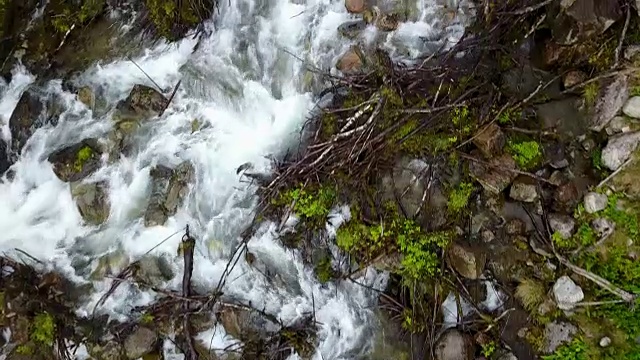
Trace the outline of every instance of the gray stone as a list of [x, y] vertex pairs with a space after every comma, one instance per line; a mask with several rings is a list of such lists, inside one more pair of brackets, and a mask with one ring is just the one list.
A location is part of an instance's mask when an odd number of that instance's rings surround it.
[[640, 130], [640, 122], [631, 119], [626, 117], [620, 116], [615, 116], [607, 126], [605, 130], [608, 136], [610, 136], [621, 133], [627, 133], [633, 131]]
[[553, 37], [560, 45], [572, 45], [581, 41], [585, 41], [603, 33], [605, 31], [622, 16], [623, 12], [620, 5], [617, 1], [601, 0], [563, 0], [555, 12], [549, 12], [549, 16], [553, 16], [553, 24], [551, 27]]
[[101, 280], [107, 276], [115, 276], [119, 272], [129, 265], [129, 258], [126, 254], [122, 249], [118, 249], [118, 250], [102, 256], [98, 259], [98, 263], [95, 270], [91, 273], [90, 278], [93, 280]]
[[535, 106], [536, 113], [544, 129], [556, 129], [559, 133], [572, 135], [576, 136], [584, 133], [589, 121], [580, 110], [578, 105], [581, 99], [571, 97], [566, 99], [552, 101]]
[[524, 221], [520, 219], [516, 218], [514, 218], [510, 220], [505, 224], [505, 230], [508, 235], [522, 235], [525, 233], [526, 229], [526, 225]]
[[590, 214], [592, 214], [605, 209], [607, 207], [608, 199], [607, 195], [594, 192], [590, 192], [585, 195], [584, 201], [585, 211]]
[[168, 260], [162, 256], [156, 256], [146, 255], [138, 261], [138, 266], [136, 276], [137, 279], [143, 281], [143, 282], [152, 286], [159, 286], [163, 283], [172, 279], [174, 276], [173, 270]]
[[507, 188], [518, 175], [512, 171], [504, 170], [509, 169], [515, 170], [517, 167], [515, 162], [511, 156], [507, 154], [500, 155], [502, 156], [492, 158], [489, 162], [489, 166], [476, 162], [471, 162], [469, 166], [471, 176], [475, 178], [483, 187], [487, 191], [491, 193], [498, 194]]
[[601, 159], [604, 166], [613, 171], [617, 170], [624, 162], [628, 160], [637, 147], [640, 142], [640, 132], [633, 132], [611, 137], [602, 152]]
[[605, 218], [597, 218], [592, 221], [592, 226], [597, 234], [601, 237], [610, 234], [614, 231], [615, 227], [615, 223], [612, 221]]
[[448, 330], [440, 336], [435, 347], [435, 355], [436, 360], [472, 360], [474, 354], [472, 342], [466, 335], [454, 329]]
[[479, 249], [458, 243], [452, 243], [447, 250], [447, 259], [451, 267], [457, 271], [462, 276], [469, 279], [478, 279], [482, 274], [486, 261], [486, 255]]
[[125, 353], [128, 359], [132, 360], [136, 360], [147, 354], [153, 352], [158, 342], [158, 337], [155, 332], [145, 327], [138, 327], [134, 332], [125, 339], [124, 346]]
[[544, 333], [544, 337], [543, 352], [547, 354], [553, 353], [556, 349], [562, 345], [571, 341], [578, 330], [577, 327], [569, 323], [561, 322], [554, 321], [546, 325]]
[[576, 303], [581, 302], [584, 298], [584, 294], [582, 289], [569, 277], [565, 275], [559, 278], [553, 286], [553, 290], [554, 298], [558, 307], [563, 310], [570, 310], [574, 308]]
[[559, 233], [563, 239], [569, 239], [573, 234], [575, 226], [575, 220], [570, 216], [562, 214], [554, 214], [549, 214], [549, 225], [553, 231]]
[[140, 120], [158, 115], [165, 109], [169, 102], [167, 98], [157, 90], [151, 87], [139, 84], [135, 84], [126, 99], [118, 103], [117, 107], [121, 117], [132, 119]]
[[9, 127], [11, 135], [11, 149], [16, 155], [20, 154], [27, 141], [35, 131], [35, 130], [44, 125], [45, 121], [44, 111], [44, 104], [40, 98], [40, 94], [36, 92], [35, 88], [28, 88], [21, 96], [9, 119]]
[[629, 95], [628, 84], [628, 76], [619, 76], [610, 83], [606, 85], [603, 85], [594, 107], [594, 111], [592, 119], [591, 118], [590, 128], [595, 131], [601, 131], [616, 115], [620, 111], [627, 100]]
[[504, 354], [502, 354], [499, 358], [498, 356], [497, 360], [518, 360], [518, 359], [513, 353], [509, 352], [508, 352]]
[[483, 131], [476, 134], [476, 135], [473, 139], [473, 143], [477, 146], [485, 157], [490, 158], [494, 155], [500, 153], [506, 142], [506, 138], [504, 134], [498, 125], [494, 123], [492, 123]]
[[[624, 53], [624, 58], [627, 60], [635, 60], [635, 59], [640, 52], [640, 45], [630, 45], [625, 48]], [[636, 4], [640, 3], [638, 2], [640, 1], [636, 0]]]
[[358, 37], [367, 27], [367, 23], [363, 20], [357, 20], [353, 21], [349, 21], [342, 24], [338, 26], [338, 31], [340, 35], [346, 38], [353, 39]]
[[626, 115], [633, 118], [640, 118], [640, 96], [635, 96], [630, 98], [629, 98], [625, 104], [622, 109], [622, 112]]
[[183, 162], [174, 169], [159, 165], [152, 169], [150, 173], [152, 184], [151, 194], [144, 218], [145, 226], [149, 227], [160, 225], [164, 225], [169, 216], [173, 216], [188, 193], [188, 189], [189, 183], [193, 180], [194, 172], [193, 166], [188, 162]]
[[602, 337], [599, 342], [599, 346], [604, 348], [610, 345], [612, 341], [609, 337]]
[[96, 225], [100, 225], [108, 218], [110, 211], [110, 203], [107, 190], [109, 185], [103, 181], [104, 182], [90, 183], [71, 183], [70, 188], [72, 196], [83, 219], [89, 224]]
[[512, 185], [510, 190], [509, 195], [513, 200], [524, 202], [531, 203], [536, 201], [538, 197], [536, 185], [530, 178], [525, 177], [521, 177], [516, 179]]
[[426, 186], [423, 180], [425, 172], [428, 168], [428, 164], [421, 160], [406, 158], [402, 158], [394, 167], [392, 174], [384, 176], [382, 180], [383, 201], [393, 201], [398, 200], [402, 208], [409, 214], [415, 214], [422, 204], [421, 200], [425, 190]]

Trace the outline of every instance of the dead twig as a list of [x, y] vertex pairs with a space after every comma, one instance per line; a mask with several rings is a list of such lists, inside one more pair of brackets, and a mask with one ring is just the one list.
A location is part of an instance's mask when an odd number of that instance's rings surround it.
[[626, 5], [626, 17], [623, 29], [620, 36], [617, 47], [616, 47], [614, 55], [614, 62], [612, 65], [611, 69], [617, 68], [619, 64], [620, 55], [625, 37], [627, 32], [630, 21], [631, 15], [631, 7], [628, 2]]

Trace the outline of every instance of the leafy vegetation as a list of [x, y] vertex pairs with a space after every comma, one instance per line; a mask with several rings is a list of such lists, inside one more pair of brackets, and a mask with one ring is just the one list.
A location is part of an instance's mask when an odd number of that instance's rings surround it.
[[543, 360], [588, 360], [587, 353], [587, 346], [585, 342], [580, 338], [576, 338], [570, 343], [562, 346], [558, 348], [554, 354], [543, 356], [542, 357]]
[[534, 312], [540, 304], [544, 301], [545, 293], [545, 288], [543, 284], [536, 280], [532, 279], [523, 279], [518, 286], [515, 294], [516, 298], [520, 301], [525, 309], [530, 312]]
[[325, 255], [318, 261], [315, 267], [315, 272], [318, 279], [321, 283], [325, 283], [330, 281], [331, 279], [335, 277], [335, 274], [331, 264], [331, 256]]
[[542, 156], [541, 148], [538, 142], [534, 141], [529, 141], [517, 142], [509, 141], [507, 148], [507, 150], [512, 156], [520, 168], [527, 170], [537, 166]]
[[489, 342], [481, 345], [481, 353], [484, 357], [489, 358], [495, 353], [497, 346], [494, 340]]
[[90, 159], [91, 159], [94, 153], [91, 147], [87, 146], [83, 146], [78, 152], [73, 167], [74, 165], [74, 170], [77, 172], [81, 172], [83, 168], [85, 163]]
[[297, 187], [284, 192], [278, 198], [273, 201], [274, 205], [285, 206], [289, 206], [293, 203], [293, 212], [299, 216], [307, 225], [311, 226], [315, 229], [320, 228], [325, 224], [328, 215], [337, 198], [335, 190], [330, 187], [322, 187], [313, 189], [304, 187], [302, 184]]
[[598, 95], [599, 90], [599, 86], [597, 82], [593, 82], [584, 86], [583, 91], [583, 97], [587, 106], [592, 106], [594, 105]]
[[449, 195], [448, 206], [449, 210], [453, 212], [458, 212], [464, 208], [468, 205], [469, 198], [473, 190], [473, 186], [471, 183], [461, 182], [457, 188], [453, 189]]
[[32, 326], [30, 337], [32, 341], [33, 341], [44, 346], [52, 346], [54, 341], [55, 331], [55, 324], [53, 316], [48, 313], [42, 313], [35, 316], [33, 321]]

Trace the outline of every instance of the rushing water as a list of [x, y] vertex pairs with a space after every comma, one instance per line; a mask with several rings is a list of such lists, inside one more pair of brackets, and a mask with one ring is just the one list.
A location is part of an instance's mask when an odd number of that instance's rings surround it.
[[[79, 283], [90, 281], [88, 275], [100, 256], [121, 248], [131, 260], [137, 259], [166, 238], [152, 253], [169, 255], [177, 277], [166, 286], [180, 288], [182, 261], [176, 254], [180, 239], [179, 233], [188, 223], [198, 238], [193, 283], [203, 291], [215, 288], [243, 229], [250, 223], [255, 203], [252, 186], [241, 181], [235, 171], [240, 164], [251, 161], [258, 170], [269, 171], [268, 154], [278, 155], [298, 141], [299, 131], [314, 103], [313, 95], [304, 92], [305, 67], [300, 58], [328, 70], [353, 41], [340, 38], [336, 30], [339, 24], [350, 19], [341, 1], [235, 0], [221, 3], [220, 14], [207, 25], [211, 33], [194, 53], [195, 40], [185, 39], [176, 44], [160, 44], [133, 60], [162, 88], [171, 88], [182, 78], [182, 85], [167, 111], [159, 118], [151, 120], [145, 135], [137, 139], [137, 152], [101, 168], [91, 179], [108, 181], [111, 206], [109, 220], [101, 227], [85, 226], [71, 197], [69, 186], [54, 175], [46, 156], [53, 150], [89, 137], [105, 137], [111, 127], [110, 112], [104, 115], [94, 114], [70, 93], [63, 91], [59, 81], [49, 82], [46, 91], [59, 95], [66, 107], [56, 126], [45, 126], [35, 132], [13, 169], [14, 176], [0, 182], [0, 250], [10, 252], [19, 248], [63, 272]], [[349, 282], [321, 285], [295, 254], [279, 244], [275, 224], [264, 224], [249, 243], [249, 250], [263, 262], [271, 264], [286, 281], [276, 288], [242, 259], [233, 270], [224, 289], [227, 296], [253, 304], [287, 323], [313, 311], [321, 325], [315, 359], [357, 359], [370, 348], [376, 322], [372, 310], [376, 300], [375, 293]], [[196, 168], [196, 179], [183, 206], [164, 226], [145, 228], [142, 217], [150, 189], [149, 169], [158, 164], [175, 165], [189, 159]], [[455, 22], [447, 26], [439, 16], [436, 1], [417, 0], [419, 15], [416, 22], [402, 24], [396, 32], [385, 35], [379, 41], [399, 56], [414, 56], [427, 49], [422, 38], [453, 42], [461, 35], [463, 27]], [[130, 61], [121, 60], [91, 67], [77, 81], [102, 90], [110, 107], [124, 98], [135, 83], [151, 84], [145, 75]], [[9, 139], [8, 120], [21, 94], [35, 79], [23, 69], [16, 67], [11, 84], [2, 84], [0, 106], [3, 139]], [[157, 295], [137, 291], [123, 286], [98, 310], [124, 319], [133, 306], [150, 303]], [[219, 327], [199, 336], [217, 348], [224, 348], [231, 340]], [[105, 281], [94, 283], [96, 292], [78, 312], [87, 315], [110, 283]], [[385, 275], [369, 271], [362, 283], [380, 287], [384, 285]], [[337, 209], [328, 227], [330, 234], [348, 215], [348, 209]], [[371, 42], [376, 36], [376, 30], [368, 28], [365, 35]], [[200, 130], [192, 132], [191, 125], [195, 118], [202, 126]]]

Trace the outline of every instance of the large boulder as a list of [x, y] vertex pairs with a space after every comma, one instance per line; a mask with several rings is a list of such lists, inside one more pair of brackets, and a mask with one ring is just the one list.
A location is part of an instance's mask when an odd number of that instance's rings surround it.
[[189, 183], [193, 180], [194, 174], [193, 166], [189, 162], [185, 162], [173, 169], [159, 165], [152, 169], [150, 173], [152, 181], [152, 187], [150, 200], [144, 218], [145, 226], [149, 227], [160, 225], [164, 225], [169, 216], [173, 216], [187, 194]]
[[101, 154], [102, 148], [96, 139], [86, 139], [80, 142], [53, 152], [48, 158], [53, 167], [53, 171], [59, 179], [65, 182], [73, 182], [78, 181], [90, 175], [100, 168], [101, 162]]
[[19, 155], [27, 141], [38, 128], [44, 125], [45, 121], [44, 111], [44, 105], [39, 95], [34, 88], [29, 88], [23, 93], [11, 115], [9, 122], [9, 127], [11, 135], [11, 150], [17, 155]]
[[100, 225], [108, 218], [110, 210], [110, 204], [108, 194], [108, 187], [106, 182], [88, 183], [81, 183], [75, 182], [70, 185], [72, 196], [76, 203], [78, 209], [83, 219], [89, 224], [96, 225]]

